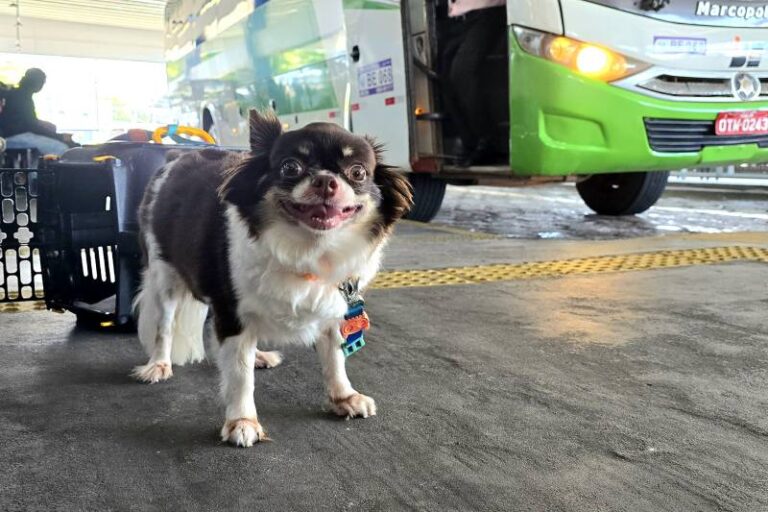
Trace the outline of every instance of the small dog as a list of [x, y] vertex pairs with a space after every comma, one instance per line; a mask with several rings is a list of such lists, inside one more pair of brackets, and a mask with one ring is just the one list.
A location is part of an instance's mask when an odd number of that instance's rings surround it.
[[381, 147], [369, 139], [352, 134], [332, 123], [314, 123], [286, 133], [275, 115], [251, 112], [250, 154], [241, 154], [210, 148], [173, 157], [148, 185], [140, 211], [141, 236], [146, 262], [141, 289], [136, 301], [139, 337], [150, 358], [148, 364], [134, 368], [134, 376], [144, 382], [158, 382], [172, 377], [172, 365], [204, 359], [203, 330], [210, 306], [216, 338], [222, 394], [226, 409], [221, 439], [246, 448], [266, 438], [254, 404], [254, 368], [275, 367], [283, 358], [278, 351], [258, 351], [257, 345], [315, 344], [331, 406], [336, 415], [369, 417], [376, 414], [375, 401], [353, 389], [345, 371], [344, 338], [340, 330], [351, 303], [339, 285], [366, 287], [378, 272], [382, 251], [394, 224], [412, 206], [412, 190], [406, 178], [381, 162]]

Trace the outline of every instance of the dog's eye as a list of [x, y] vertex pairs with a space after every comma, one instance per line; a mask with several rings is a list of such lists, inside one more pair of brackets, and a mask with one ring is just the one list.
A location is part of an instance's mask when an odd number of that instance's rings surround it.
[[300, 162], [295, 159], [286, 159], [281, 165], [280, 171], [282, 176], [290, 178], [297, 177], [303, 173], [304, 169]]
[[365, 168], [361, 165], [354, 165], [348, 169], [347, 174], [351, 180], [359, 182], [365, 180], [367, 176], [367, 172]]

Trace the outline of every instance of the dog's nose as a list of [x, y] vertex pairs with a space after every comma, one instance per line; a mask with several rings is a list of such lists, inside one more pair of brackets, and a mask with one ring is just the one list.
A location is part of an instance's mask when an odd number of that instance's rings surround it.
[[322, 174], [314, 177], [311, 183], [311, 186], [317, 195], [327, 199], [333, 197], [338, 190], [339, 186], [337, 179], [333, 176]]

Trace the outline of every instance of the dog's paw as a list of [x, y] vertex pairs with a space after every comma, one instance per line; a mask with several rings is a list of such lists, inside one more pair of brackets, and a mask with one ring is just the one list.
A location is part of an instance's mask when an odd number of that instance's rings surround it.
[[330, 401], [333, 412], [340, 416], [346, 416], [347, 419], [359, 416], [365, 418], [376, 415], [376, 406], [375, 402], [371, 397], [358, 393], [355, 393], [343, 399], [333, 399]]
[[255, 368], [273, 368], [279, 365], [283, 360], [282, 354], [278, 351], [258, 351], [256, 355], [255, 364]]
[[238, 418], [240, 419], [226, 421], [221, 431], [222, 441], [227, 442], [239, 447], [250, 447], [257, 442], [269, 440], [266, 433], [257, 419], [245, 418]]
[[135, 367], [131, 375], [138, 380], [147, 383], [155, 383], [169, 379], [173, 374], [171, 364], [170, 362], [155, 362], [140, 366]]

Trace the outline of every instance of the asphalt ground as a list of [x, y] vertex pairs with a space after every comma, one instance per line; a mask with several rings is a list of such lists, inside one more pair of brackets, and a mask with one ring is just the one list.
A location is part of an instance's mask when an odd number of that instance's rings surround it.
[[[257, 371], [256, 396], [259, 415], [274, 441], [239, 450], [221, 443], [217, 435], [222, 419], [215, 366], [209, 362], [177, 369], [170, 382], [144, 386], [129, 379], [130, 368], [145, 361], [135, 335], [80, 330], [71, 315], [27, 310], [0, 314], [0, 510], [329, 510], [768, 511], [768, 324], [766, 320], [768, 262], [758, 259], [701, 260], [696, 251], [764, 252], [768, 247], [767, 233], [683, 230], [663, 236], [577, 236], [534, 240], [515, 235], [533, 225], [526, 222], [495, 231], [455, 222], [448, 226], [402, 223], [386, 257], [388, 271], [452, 268], [484, 277], [503, 264], [518, 266], [536, 262], [549, 269], [578, 258], [588, 266], [606, 256], [626, 257], [629, 263], [592, 273], [515, 277], [476, 284], [421, 286], [416, 280], [366, 294], [373, 325], [367, 346], [347, 362], [353, 385], [378, 400], [379, 414], [372, 419], [345, 421], [326, 412], [319, 369], [313, 350], [291, 349], [280, 368]], [[454, 201], [464, 190], [451, 189], [441, 219], [457, 210]], [[611, 223], [582, 212], [581, 222]], [[648, 265], [632, 263], [640, 253], [650, 253]]]

